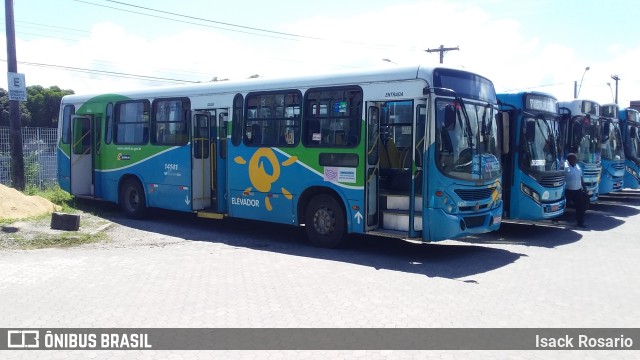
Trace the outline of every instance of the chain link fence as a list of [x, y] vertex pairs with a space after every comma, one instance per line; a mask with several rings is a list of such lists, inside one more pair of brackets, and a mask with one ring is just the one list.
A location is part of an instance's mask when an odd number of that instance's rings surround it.
[[[57, 128], [31, 128], [27, 127], [22, 129], [23, 152], [25, 173], [25, 184], [28, 186], [33, 186], [41, 188], [47, 188], [57, 184], [57, 158], [56, 154], [57, 136]], [[0, 183], [7, 186], [11, 186], [11, 170], [10, 131], [10, 127], [0, 127]]]

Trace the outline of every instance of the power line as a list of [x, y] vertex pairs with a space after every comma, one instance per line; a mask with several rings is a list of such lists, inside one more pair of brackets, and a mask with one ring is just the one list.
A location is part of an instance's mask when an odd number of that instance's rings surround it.
[[166, 20], [198, 26], [205, 27], [234, 32], [247, 34], [251, 35], [267, 37], [293, 41], [298, 41], [294, 39], [278, 36], [263, 34], [259, 34], [246, 31], [232, 29], [193, 22], [181, 20], [169, 17], [154, 15], [146, 13], [123, 9], [115, 7], [104, 5], [92, 3], [87, 1], [79, 0], [71, 0], [73, 1], [90, 5], [111, 9], [155, 18]]
[[[123, 2], [108, 0], [104, 0], [121, 5], [135, 7], [149, 11], [153, 11], [169, 15], [213, 23], [250, 30], [273, 34], [275, 35], [264, 34], [210, 25], [189, 21], [182, 20], [170, 17], [160, 16], [142, 12], [124, 9], [116, 7], [98, 4], [83, 0], [70, 0], [76, 2], [101, 7], [134, 14], [198, 26], [252, 35], [284, 40], [295, 41], [299, 41], [303, 39], [319, 41], [330, 41], [333, 43], [341, 43], [351, 45], [356, 45], [373, 48], [400, 48], [396, 45], [382, 44], [374, 44], [361, 42], [347, 41], [336, 39], [329, 39], [276, 31], [223, 22], [207, 19], [145, 7], [129, 4]], [[415, 50], [413, 47], [411, 50]]]
[[[176, 83], [198, 83], [198, 81], [193, 81], [167, 78], [133, 74], [118, 72], [74, 67], [50, 64], [27, 62], [23, 62], [19, 61], [20, 64], [41, 67], [58, 69], [77, 72], [112, 76], [126, 78], [146, 80], [161, 81], [168, 81]], [[8, 60], [0, 59], [0, 61], [6, 62]]]
[[146, 10], [185, 18], [207, 22], [219, 24], [227, 26], [235, 27], [257, 31], [289, 36], [315, 40], [325, 40], [320, 38], [290, 33], [281, 32], [263, 29], [247, 26], [240, 25], [218, 21], [180, 14], [172, 12], [155, 9], [131, 4], [113, 0], [105, 0], [105, 1], [122, 5]]

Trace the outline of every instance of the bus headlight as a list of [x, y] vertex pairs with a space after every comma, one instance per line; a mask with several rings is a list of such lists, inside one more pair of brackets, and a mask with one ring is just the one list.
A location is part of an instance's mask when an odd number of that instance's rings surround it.
[[449, 196], [448, 196], [442, 191], [436, 191], [435, 195], [438, 200], [439, 198], [440, 206], [445, 212], [451, 214], [457, 211], [457, 207], [456, 206]]
[[538, 193], [523, 183], [521, 183], [521, 191], [526, 195], [532, 199], [537, 203], [539, 204], [541, 203], [540, 196]]

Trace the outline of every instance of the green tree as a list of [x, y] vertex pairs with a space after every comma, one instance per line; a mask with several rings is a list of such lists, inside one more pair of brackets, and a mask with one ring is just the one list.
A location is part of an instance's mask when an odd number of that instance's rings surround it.
[[[0, 88], [0, 126], [10, 127], [9, 112], [9, 106], [8, 93], [6, 89]], [[20, 102], [20, 108], [21, 126], [28, 126], [31, 121], [32, 116], [25, 102]]]
[[63, 96], [71, 94], [75, 94], [73, 90], [63, 90], [56, 86], [52, 86], [48, 88], [37, 85], [27, 87], [27, 94], [28, 92], [26, 106], [31, 114], [31, 118], [29, 122], [28, 126], [39, 127], [56, 127], [57, 125], [60, 103]]

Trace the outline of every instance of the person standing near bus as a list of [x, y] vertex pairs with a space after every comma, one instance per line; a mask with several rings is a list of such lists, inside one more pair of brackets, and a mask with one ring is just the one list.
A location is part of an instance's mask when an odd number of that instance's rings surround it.
[[577, 163], [577, 157], [575, 153], [571, 153], [567, 155], [567, 163], [565, 166], [565, 175], [566, 181], [565, 194], [567, 201], [573, 201], [576, 211], [577, 227], [586, 227], [584, 220], [584, 215], [586, 211], [588, 198], [584, 192], [585, 187], [582, 178], [582, 170]]

